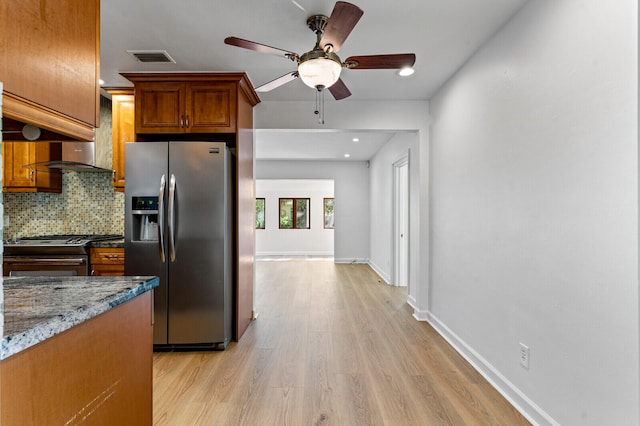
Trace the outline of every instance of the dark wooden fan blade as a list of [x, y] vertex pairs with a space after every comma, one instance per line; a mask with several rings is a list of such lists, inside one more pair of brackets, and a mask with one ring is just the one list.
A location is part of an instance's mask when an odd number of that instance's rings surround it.
[[326, 25], [320, 44], [323, 49], [329, 44], [333, 46], [332, 51], [336, 52], [340, 50], [341, 46], [364, 13], [358, 6], [342, 1], [337, 1]]
[[343, 79], [339, 79], [332, 85], [328, 89], [336, 100], [340, 100], [345, 98], [351, 96], [351, 93], [347, 87], [342, 80]]
[[255, 87], [256, 92], [268, 92], [289, 82], [296, 79], [298, 76], [298, 72], [294, 71], [275, 79], [256, 88]]
[[414, 65], [416, 58], [415, 54], [411, 53], [412, 54], [398, 54], [378, 55], [356, 56], [352, 56], [346, 59], [345, 63], [349, 69], [398, 69], [406, 67], [411, 67]]
[[254, 42], [235, 37], [228, 37], [224, 40], [225, 44], [226, 44], [247, 49], [261, 53], [271, 54], [273, 55], [285, 57], [291, 59], [297, 59], [299, 54], [285, 50]]

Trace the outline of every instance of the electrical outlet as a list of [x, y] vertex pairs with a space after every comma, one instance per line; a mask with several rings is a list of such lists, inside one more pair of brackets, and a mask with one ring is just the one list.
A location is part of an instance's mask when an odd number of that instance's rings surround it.
[[3, 217], [3, 225], [5, 228], [10, 226], [10, 216], [6, 215], [4, 216]]
[[521, 366], [526, 369], [529, 369], [530, 351], [529, 347], [522, 343], [520, 343], [519, 346], [520, 347], [519, 356]]

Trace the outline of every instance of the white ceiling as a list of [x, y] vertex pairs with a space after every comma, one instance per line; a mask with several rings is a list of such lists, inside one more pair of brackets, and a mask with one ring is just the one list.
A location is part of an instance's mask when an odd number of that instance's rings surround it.
[[327, 130], [283, 130], [257, 129], [255, 138], [260, 142], [256, 144], [255, 155], [257, 159], [266, 160], [278, 160], [294, 158], [300, 160], [330, 160], [363, 161], [371, 159], [380, 148], [394, 136], [396, 132], [388, 131], [372, 131], [368, 132], [362, 131], [354, 132]]
[[[307, 17], [318, 13], [330, 16], [335, 0], [196, 0], [109, 0], [101, 2], [101, 76], [105, 86], [131, 86], [130, 82], [118, 74], [125, 71], [245, 71], [255, 87], [296, 69], [294, 62], [272, 55], [262, 54], [224, 44], [225, 37], [234, 36], [302, 54], [315, 46], [315, 36], [306, 26]], [[376, 0], [351, 0], [365, 11], [363, 16], [338, 53], [343, 60], [349, 56], [412, 52], [416, 54], [415, 74], [404, 78], [397, 76], [393, 70], [343, 70], [341, 77], [353, 95], [345, 100], [426, 100], [494, 33], [524, 4], [526, 0], [399, 0], [392, 2]], [[368, 139], [355, 146], [349, 141], [356, 136], [342, 132], [321, 132], [307, 133], [263, 130], [257, 132], [257, 158], [343, 158], [347, 146], [352, 150], [350, 160], [369, 159], [392, 134], [368, 134]], [[262, 101], [308, 101], [312, 107], [315, 103], [315, 91], [297, 79], [270, 92], [258, 94]], [[153, 64], [137, 62], [126, 50], [166, 50], [177, 63], [173, 64]]]

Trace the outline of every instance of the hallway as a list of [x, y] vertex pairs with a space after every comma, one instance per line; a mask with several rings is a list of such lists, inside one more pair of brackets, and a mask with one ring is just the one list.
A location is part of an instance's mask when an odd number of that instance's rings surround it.
[[388, 286], [365, 264], [346, 265], [323, 261], [261, 261], [256, 263], [256, 305], [260, 314], [239, 343], [232, 343], [224, 352], [154, 353], [154, 425], [160, 425], [516, 425], [530, 424], [427, 324], [415, 321], [411, 309], [406, 303], [406, 288]]

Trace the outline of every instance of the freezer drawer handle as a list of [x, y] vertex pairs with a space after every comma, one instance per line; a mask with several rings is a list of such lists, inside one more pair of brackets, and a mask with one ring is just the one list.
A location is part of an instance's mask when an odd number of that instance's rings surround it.
[[165, 177], [164, 173], [161, 177], [160, 184], [158, 200], [158, 229], [159, 253], [161, 262], [165, 264], [164, 238], [164, 193], [166, 184]]
[[169, 188], [169, 194], [168, 217], [168, 232], [169, 257], [171, 262], [175, 262], [176, 257], [175, 234], [175, 200], [176, 180], [175, 175], [172, 174], [170, 179]]

